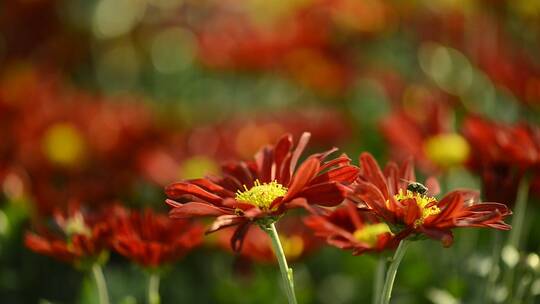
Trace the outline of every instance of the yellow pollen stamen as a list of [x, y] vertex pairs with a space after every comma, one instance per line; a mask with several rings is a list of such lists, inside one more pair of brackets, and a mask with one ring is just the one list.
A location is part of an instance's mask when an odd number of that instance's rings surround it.
[[417, 219], [414, 224], [415, 228], [423, 224], [425, 219], [430, 216], [439, 214], [441, 212], [440, 208], [436, 205], [437, 201], [434, 197], [423, 195], [419, 193], [408, 190], [404, 192], [401, 188], [398, 193], [393, 197], [399, 202], [408, 199], [413, 199], [421, 210], [422, 214], [421, 218]]
[[288, 189], [276, 181], [273, 181], [269, 183], [260, 183], [257, 179], [254, 183], [254, 186], [249, 189], [244, 185], [245, 192], [238, 190], [236, 194], [236, 200], [251, 204], [260, 208], [261, 209], [268, 209], [273, 201], [277, 198], [285, 195]]
[[390, 229], [388, 225], [384, 223], [378, 223], [376, 224], [366, 225], [359, 229], [354, 232], [353, 235], [358, 241], [365, 243], [371, 246], [375, 246], [377, 244], [378, 238], [381, 234], [389, 232], [391, 233]]

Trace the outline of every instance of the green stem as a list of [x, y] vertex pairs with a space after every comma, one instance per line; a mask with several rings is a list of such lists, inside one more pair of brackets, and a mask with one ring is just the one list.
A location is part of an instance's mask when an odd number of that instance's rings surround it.
[[484, 303], [492, 303], [493, 299], [491, 295], [496, 286], [499, 269], [499, 264], [501, 252], [502, 239], [501, 238], [501, 231], [497, 230], [492, 231], [493, 240], [491, 262], [491, 268], [488, 274], [485, 286], [484, 295]]
[[148, 303], [151, 304], [159, 304], [160, 302], [159, 287], [160, 281], [160, 277], [157, 273], [152, 273], [149, 278], [148, 289]]
[[386, 264], [387, 260], [386, 256], [380, 256], [377, 262], [375, 273], [375, 278], [373, 286], [373, 291], [372, 302], [373, 304], [377, 304], [380, 302], [381, 294], [384, 282], [385, 276]]
[[98, 263], [94, 263], [92, 267], [92, 273], [97, 287], [99, 299], [99, 303], [102, 304], [109, 304], [109, 299], [105, 278], [101, 267]]
[[399, 265], [406, 251], [406, 250], [410, 243], [410, 241], [402, 240], [398, 246], [389, 266], [387, 272], [380, 300], [380, 304], [386, 304], [390, 303], [393, 286]]
[[262, 228], [268, 233], [271, 239], [274, 251], [279, 264], [281, 274], [283, 282], [284, 283], [289, 304], [297, 304], [296, 295], [295, 297], [294, 288], [293, 271], [288, 266], [284, 252], [274, 223], [272, 223]]
[[517, 194], [515, 207], [514, 208], [514, 215], [512, 221], [512, 229], [509, 236], [508, 245], [518, 249], [519, 247], [523, 226], [524, 219], [526, 214], [526, 210], [529, 190], [529, 181], [527, 177], [523, 177], [521, 182], [520, 182]]
[[[519, 252], [523, 229], [523, 225], [525, 220], [529, 189], [529, 180], [527, 177], [523, 177], [519, 185], [514, 210], [514, 214], [512, 220], [512, 228], [506, 246], [509, 250], [513, 250]], [[506, 270], [503, 276], [503, 281], [508, 291], [508, 297], [510, 298], [513, 296], [514, 280], [516, 265], [507, 265], [510, 266]]]

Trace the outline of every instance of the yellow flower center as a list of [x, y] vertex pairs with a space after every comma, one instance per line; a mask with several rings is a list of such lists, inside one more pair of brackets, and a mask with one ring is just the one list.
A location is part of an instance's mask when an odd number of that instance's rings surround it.
[[304, 243], [303, 239], [299, 236], [295, 235], [288, 237], [281, 235], [280, 236], [280, 242], [281, 240], [283, 250], [287, 258], [290, 259], [298, 258], [303, 252], [304, 248]]
[[249, 189], [244, 185], [245, 192], [238, 190], [236, 194], [236, 200], [251, 204], [260, 208], [261, 209], [268, 209], [273, 201], [277, 198], [285, 195], [288, 189], [275, 181], [268, 183], [260, 183], [257, 179], [254, 183], [254, 186]]
[[50, 161], [65, 166], [72, 166], [83, 157], [85, 144], [81, 133], [72, 125], [68, 123], [57, 123], [49, 128], [45, 133], [42, 144], [43, 151]]
[[454, 133], [448, 133], [446, 134], [440, 134], [427, 139], [424, 144], [424, 152], [429, 159], [441, 167], [450, 167], [459, 165], [466, 161], [470, 152], [470, 148], [468, 143], [461, 135]]
[[67, 236], [71, 237], [72, 236], [76, 234], [89, 236], [91, 235], [91, 231], [89, 227], [87, 226], [81, 213], [77, 213], [72, 217], [69, 218], [66, 222], [63, 228], [63, 229]]
[[353, 235], [359, 242], [365, 243], [371, 246], [376, 246], [379, 236], [384, 233], [391, 232], [387, 224], [383, 223], [376, 223], [378, 224], [367, 225], [355, 231]]
[[422, 213], [421, 218], [417, 219], [414, 224], [415, 228], [423, 224], [425, 219], [430, 216], [439, 214], [441, 212], [440, 208], [436, 205], [437, 201], [434, 197], [424, 195], [408, 190], [404, 192], [401, 188], [398, 193], [393, 197], [399, 202], [405, 200], [410, 199], [414, 200], [420, 209]]

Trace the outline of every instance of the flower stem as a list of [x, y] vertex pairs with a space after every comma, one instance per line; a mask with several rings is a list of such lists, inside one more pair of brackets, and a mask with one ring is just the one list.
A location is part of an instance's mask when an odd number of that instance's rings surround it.
[[528, 197], [529, 187], [529, 181], [527, 177], [523, 177], [518, 189], [514, 211], [514, 216], [512, 220], [512, 228], [508, 241], [508, 245], [518, 249], [519, 247], [523, 226], [524, 219], [526, 214], [526, 210]]
[[406, 251], [406, 250], [410, 243], [410, 241], [402, 240], [398, 246], [388, 268], [382, 292], [380, 299], [380, 304], [387, 304], [390, 302], [393, 286], [399, 265]]
[[99, 303], [102, 304], [109, 304], [109, 299], [106, 282], [101, 266], [97, 263], [94, 263], [92, 267], [92, 272], [97, 288], [99, 299]]
[[491, 261], [491, 268], [488, 274], [486, 282], [485, 287], [483, 298], [484, 298], [484, 303], [492, 303], [493, 301], [492, 297], [492, 293], [496, 286], [497, 280], [499, 273], [499, 263], [501, 255], [502, 240], [501, 231], [497, 230], [492, 230], [493, 240]]
[[381, 294], [384, 282], [387, 258], [386, 256], [380, 256], [378, 259], [375, 271], [375, 278], [373, 286], [373, 291], [372, 302], [373, 304], [377, 304], [380, 302]]
[[[521, 242], [523, 230], [523, 225], [525, 220], [529, 189], [529, 180], [527, 177], [523, 177], [519, 185], [517, 194], [512, 222], [512, 228], [506, 245], [503, 251], [507, 250], [510, 252], [515, 252], [519, 255], [520, 244]], [[513, 298], [514, 286], [514, 280], [516, 268], [516, 264], [507, 264], [508, 267], [504, 273], [503, 277], [503, 281], [507, 289], [509, 298]], [[503, 253], [503, 261], [504, 259], [504, 251]]]
[[281, 274], [283, 282], [284, 283], [289, 304], [297, 304], [296, 295], [295, 297], [294, 288], [293, 271], [288, 266], [284, 252], [274, 223], [264, 226], [263, 228], [271, 238], [274, 251], [279, 264]]
[[152, 273], [150, 276], [148, 286], [148, 303], [151, 304], [160, 304], [159, 286], [160, 281], [160, 277], [157, 273]]

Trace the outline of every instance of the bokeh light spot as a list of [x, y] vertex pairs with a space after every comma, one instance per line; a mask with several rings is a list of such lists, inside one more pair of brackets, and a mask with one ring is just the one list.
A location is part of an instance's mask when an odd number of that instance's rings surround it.
[[157, 71], [163, 73], [172, 73], [180, 71], [191, 64], [193, 62], [195, 51], [195, 43], [193, 35], [189, 32], [180, 28], [170, 28], [159, 33], [153, 38], [151, 49], [151, 59], [154, 66]]
[[462, 164], [468, 159], [470, 152], [470, 148], [468, 143], [461, 135], [454, 133], [448, 133], [446, 134], [439, 134], [427, 139], [424, 144], [424, 152], [429, 159], [441, 167], [450, 167]]
[[95, 35], [100, 38], [111, 38], [123, 35], [130, 32], [144, 13], [146, 6], [145, 0], [100, 0], [96, 6], [93, 18], [93, 30]]
[[72, 124], [66, 123], [57, 123], [49, 128], [44, 135], [42, 144], [43, 152], [50, 161], [65, 166], [72, 166], [83, 158], [85, 144], [81, 133]]
[[214, 174], [219, 172], [219, 167], [215, 160], [207, 157], [201, 156], [194, 156], [196, 157], [189, 158], [183, 161], [180, 166], [180, 177], [184, 179], [189, 179], [200, 178], [205, 176], [209, 174]]

